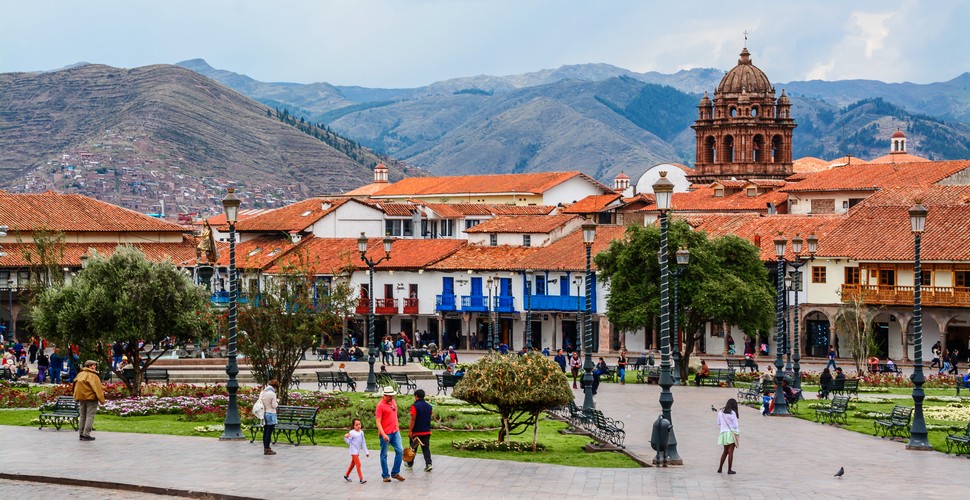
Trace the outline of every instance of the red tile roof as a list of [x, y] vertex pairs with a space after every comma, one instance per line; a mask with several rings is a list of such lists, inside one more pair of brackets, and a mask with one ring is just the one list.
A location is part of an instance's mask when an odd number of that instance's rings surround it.
[[469, 216], [514, 215], [546, 215], [553, 212], [556, 207], [544, 205], [516, 205], [494, 204], [456, 203], [420, 203], [441, 217], [446, 218], [459, 218]]
[[[914, 236], [911, 232], [908, 210], [911, 204], [895, 206], [864, 206], [860, 204], [851, 213], [848, 219], [843, 223], [828, 237], [824, 247], [820, 239], [819, 251], [823, 256], [848, 257], [858, 260], [889, 261], [912, 261], [914, 257]], [[928, 207], [926, 229], [922, 237], [921, 256], [922, 261], [970, 261], [970, 247], [967, 236], [970, 232], [970, 205], [957, 206], [940, 206]]]
[[621, 195], [617, 193], [597, 195], [590, 195], [566, 207], [561, 211], [564, 213], [579, 214], [583, 214], [599, 212], [608, 208], [612, 204], [621, 198]]
[[291, 231], [303, 231], [320, 219], [345, 203], [356, 201], [349, 198], [311, 198], [246, 219], [238, 221], [235, 229], [240, 232]]
[[[366, 264], [360, 259], [356, 238], [324, 238], [308, 237], [297, 247], [275, 262], [266, 272], [279, 273], [285, 265], [298, 263], [302, 258], [308, 263], [315, 274], [335, 274], [348, 267], [358, 270], [367, 269]], [[436, 262], [450, 255], [467, 244], [464, 240], [448, 239], [396, 239], [392, 245], [391, 258], [380, 263], [375, 268], [383, 270], [409, 270], [427, 268]], [[383, 240], [378, 238], [369, 239], [367, 256], [375, 261], [384, 256]]]
[[[745, 189], [719, 197], [714, 195], [715, 191], [713, 187], [703, 187], [687, 193], [674, 193], [671, 203], [676, 213], [689, 212], [750, 212], [767, 213], [767, 203], [773, 203], [779, 211], [783, 213], [787, 210], [787, 194], [774, 190], [754, 196], [748, 196]], [[640, 210], [645, 211], [656, 211], [656, 203], [651, 203]]]
[[50, 191], [37, 194], [13, 194], [0, 191], [0, 223], [8, 225], [12, 232], [31, 232], [38, 228], [45, 227], [49, 230], [65, 232], [150, 232], [183, 233], [187, 231], [182, 226], [78, 194], [63, 194]]
[[926, 162], [887, 164], [855, 164], [834, 168], [814, 174], [805, 180], [790, 185], [780, 190], [786, 192], [853, 191], [871, 191], [892, 187], [927, 186], [970, 167], [970, 160], [960, 160], [956, 161]]
[[[275, 209], [244, 209], [240, 208], [237, 214], [237, 223], [244, 220], [261, 215], [265, 213], [270, 212]], [[221, 227], [226, 226], [226, 217], [224, 213], [205, 219], [200, 219], [192, 223], [195, 225], [201, 227], [205, 220], [209, 222], [210, 226], [215, 227]]]
[[581, 216], [561, 214], [559, 215], [524, 215], [498, 216], [493, 219], [483, 222], [464, 231], [469, 234], [480, 233], [548, 233], [567, 224], [572, 221], [581, 219]]
[[556, 207], [549, 205], [518, 205], [498, 204], [496, 205], [489, 205], [491, 212], [495, 215], [547, 215], [555, 211]]
[[813, 173], [827, 169], [833, 162], [814, 157], [803, 157], [793, 161], [793, 170], [796, 174]]
[[518, 193], [541, 194], [570, 179], [579, 177], [600, 189], [605, 193], [611, 192], [611, 189], [581, 172], [541, 172], [531, 173], [430, 177], [411, 177], [400, 180], [373, 194], [376, 197], [422, 196], [435, 195], [465, 195], [469, 193], [494, 194], [507, 193]]
[[[516, 265], [516, 269], [524, 269], [574, 271], [585, 270], [585, 248], [581, 228], [552, 243], [547, 246], [538, 248], [536, 252], [524, 256]], [[616, 225], [597, 225], [595, 238], [591, 250], [592, 256], [607, 249], [614, 240], [622, 239], [627, 227]], [[596, 269], [595, 262], [591, 262], [591, 268]]]
[[[235, 245], [236, 261], [236, 267], [240, 269], [264, 269], [270, 266], [277, 260], [296, 247], [289, 237], [269, 236], [261, 236]], [[219, 247], [219, 257], [216, 263], [217, 267], [228, 267], [230, 258], [228, 244]]]
[[[196, 253], [195, 249], [197, 242], [191, 238], [185, 238], [181, 243], [141, 243], [129, 245], [140, 250], [149, 261], [160, 262], [167, 259], [178, 265], [184, 265], [194, 260]], [[57, 266], [77, 268], [81, 266], [81, 255], [91, 255], [91, 248], [102, 256], [110, 256], [120, 246], [125, 245], [116, 243], [66, 243], [63, 248], [63, 255], [58, 259]], [[0, 267], [7, 268], [27, 267], [31, 265], [36, 265], [38, 261], [35, 244], [27, 243], [5, 243], [0, 246], [6, 255], [0, 258]], [[25, 251], [33, 257], [29, 262], [24, 256]]]
[[518, 264], [525, 256], [536, 253], [539, 249], [534, 247], [524, 247], [503, 245], [493, 246], [466, 245], [453, 254], [428, 267], [432, 269], [442, 271], [459, 271], [463, 270], [484, 271], [526, 269]]
[[[790, 241], [798, 234], [803, 240], [813, 233], [819, 238], [818, 250], [820, 254], [827, 251], [829, 243], [826, 238], [845, 220], [845, 215], [785, 215], [763, 216], [755, 214], [719, 214], [690, 216], [687, 221], [698, 230], [706, 231], [712, 239], [729, 234], [734, 234], [751, 242], [761, 249], [761, 257], [763, 261], [776, 261], [776, 256], [773, 240], [780, 232], [788, 240], [786, 258], [790, 260], [794, 258]], [[807, 256], [807, 243], [803, 243], [803, 256]]]
[[365, 185], [349, 191], [345, 192], [344, 195], [349, 196], [368, 196], [372, 195], [389, 186], [389, 183], [385, 182], [378, 182]]
[[928, 162], [932, 160], [907, 153], [891, 153], [874, 159], [868, 163], [878, 164], [887, 163], [909, 163]]

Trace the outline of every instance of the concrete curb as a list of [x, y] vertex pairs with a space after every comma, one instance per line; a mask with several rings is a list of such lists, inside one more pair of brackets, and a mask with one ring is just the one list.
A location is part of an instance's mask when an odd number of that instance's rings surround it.
[[0, 479], [72, 486], [77, 486], [125, 491], [209, 500], [260, 500], [254, 497], [249, 497], [170, 488], [138, 485], [105, 481], [87, 480], [72, 478], [19, 474], [0, 473]]

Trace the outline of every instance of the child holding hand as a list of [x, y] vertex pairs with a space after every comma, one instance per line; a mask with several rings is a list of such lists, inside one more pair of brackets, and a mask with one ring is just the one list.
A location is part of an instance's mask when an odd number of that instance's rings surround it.
[[368, 458], [370, 452], [367, 450], [366, 443], [360, 419], [355, 418], [352, 422], [352, 430], [345, 434], [344, 439], [348, 445], [351, 457], [351, 463], [345, 475], [343, 476], [346, 481], [351, 482], [349, 476], [355, 467], [361, 484], [368, 482], [363, 479], [359, 457], [360, 452], [363, 451]]

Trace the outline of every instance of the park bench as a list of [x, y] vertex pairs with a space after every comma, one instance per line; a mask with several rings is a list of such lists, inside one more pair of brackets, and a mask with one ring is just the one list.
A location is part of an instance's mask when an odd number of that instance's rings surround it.
[[609, 365], [605, 371], [601, 371], [600, 376], [600, 381], [613, 382], [619, 382], [618, 373], [618, 367], [609, 367]]
[[743, 371], [748, 368], [752, 373], [757, 372], [759, 367], [757, 363], [752, 360], [746, 359], [740, 359], [728, 358], [726, 361], [728, 368], [732, 369], [736, 371]]
[[79, 412], [79, 403], [70, 396], [59, 396], [56, 400], [52, 409], [46, 412], [42, 408], [39, 420], [41, 430], [45, 425], [54, 427], [59, 431], [64, 424], [70, 424], [73, 429], [78, 430]]
[[[787, 405], [791, 412], [797, 413], [798, 409], [798, 403], [804, 399], [803, 392], [799, 389], [792, 388], [792, 395], [790, 396], [786, 394], [785, 397]], [[761, 381], [761, 395], [768, 391], [773, 399], [776, 391], [775, 379], [770, 379]]]
[[[142, 371], [142, 383], [161, 382], [169, 383], [169, 374], [168, 369], [152, 368]], [[126, 368], [122, 372], [123, 377], [131, 383], [134, 383], [134, 369], [130, 368]]]
[[954, 378], [954, 383], [956, 391], [957, 396], [959, 396], [962, 389], [966, 389], [970, 388], [970, 386], [967, 386], [963, 380], [958, 374]]
[[704, 385], [720, 386], [723, 382], [726, 386], [733, 387], [734, 383], [735, 371], [729, 368], [725, 369], [719, 368], [710, 369], [708, 377], [702, 378], [699, 380], [699, 384]]
[[840, 395], [844, 394], [847, 395], [852, 394], [858, 397], [859, 381], [858, 379], [847, 379], [841, 380], [835, 379], [833, 383], [830, 393]]
[[[293, 438], [297, 439], [294, 445], [299, 446], [304, 437], [308, 438], [312, 444], [316, 445], [314, 427], [319, 408], [315, 407], [289, 406], [277, 406], [277, 423], [274, 429], [273, 444], [277, 442], [280, 434], [284, 435], [289, 443], [294, 444]], [[251, 437], [251, 443], [255, 441], [257, 433], [262, 430], [263, 424], [258, 420], [250, 427]]]
[[763, 393], [761, 390], [762, 388], [762, 384], [760, 380], [753, 380], [748, 387], [743, 387], [738, 390], [738, 399], [744, 401], [758, 401]]
[[318, 391], [325, 386], [330, 385], [334, 390], [339, 388], [342, 390], [345, 385], [353, 391], [356, 391], [356, 382], [345, 372], [339, 371], [335, 372], [331, 371], [320, 371], [316, 373], [318, 384]]
[[462, 377], [447, 373], [436, 374], [438, 395], [444, 392], [445, 396], [449, 388], [453, 389]]
[[314, 352], [317, 357], [317, 361], [323, 361], [329, 359], [332, 355], [333, 351], [325, 348], [314, 348]]
[[897, 437], [902, 437], [909, 434], [910, 421], [913, 411], [913, 407], [899, 405], [895, 405], [888, 419], [878, 419], [874, 421], [874, 427], [877, 436], [881, 431], [882, 437], [886, 437], [890, 434]]
[[615, 420], [607, 417], [599, 410], [595, 409], [592, 409], [583, 411], [587, 416], [587, 429], [598, 439], [602, 441], [606, 441], [622, 448], [625, 437], [624, 425], [622, 421]]
[[423, 362], [426, 357], [430, 355], [427, 349], [408, 349], [408, 362]]
[[828, 407], [822, 407], [816, 408], [816, 422], [820, 422], [824, 418], [827, 422], [832, 423], [837, 420], [841, 420], [843, 424], [847, 424], [847, 417], [846, 413], [850, 397], [847, 395], [835, 395], [831, 401]]
[[900, 368], [894, 364], [890, 365], [887, 363], [874, 363], [869, 365], [867, 370], [871, 373], [892, 373], [901, 374], [902, 372]]
[[649, 367], [653, 366], [648, 363], [648, 358], [645, 356], [638, 356], [632, 364], [632, 369], [636, 371], [643, 369], [645, 367]]
[[417, 389], [416, 381], [410, 378], [408, 374], [404, 373], [380, 373], [377, 377], [377, 383], [381, 386], [387, 386], [396, 385], [398, 389], [398, 392], [409, 393], [413, 390]]
[[957, 454], [970, 454], [970, 423], [969, 421], [965, 428], [955, 428], [950, 430], [946, 439], [947, 453], [949, 454], [954, 446], [957, 450]]
[[652, 383], [650, 382], [658, 383], [659, 381], [661, 371], [659, 367], [649, 367], [648, 365], [638, 370], [636, 379], [638, 383]]

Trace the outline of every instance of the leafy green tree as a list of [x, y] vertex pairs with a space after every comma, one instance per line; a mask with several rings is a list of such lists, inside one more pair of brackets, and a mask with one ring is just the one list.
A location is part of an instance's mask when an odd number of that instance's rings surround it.
[[[301, 255], [296, 262], [286, 265], [280, 274], [266, 279], [258, 297], [240, 308], [238, 319], [240, 331], [238, 339], [239, 348], [245, 355], [257, 382], [264, 384], [274, 378], [280, 381], [281, 387], [289, 387], [297, 366], [307, 350], [314, 346], [318, 340], [326, 341], [341, 333], [344, 314], [330, 305], [339, 298], [331, 293], [334, 287], [328, 287], [325, 282], [316, 278]], [[281, 391], [279, 395], [282, 404], [288, 403], [288, 391]]]
[[[88, 259], [84, 269], [69, 283], [52, 286], [41, 293], [32, 312], [34, 327], [37, 332], [61, 345], [76, 344], [85, 352], [97, 353], [105, 366], [110, 366], [111, 346], [114, 341], [127, 342], [131, 345], [146, 344], [159, 345], [166, 339], [173, 339], [177, 342], [212, 334], [215, 324], [209, 310], [207, 294], [170, 262], [149, 262], [138, 249], [122, 246], [108, 258], [95, 254]], [[134, 382], [120, 376], [134, 396], [140, 394], [142, 375], [165, 352], [152, 350], [142, 364], [133, 359]]]
[[844, 301], [839, 307], [835, 316], [835, 327], [837, 332], [842, 333], [845, 343], [854, 362], [857, 373], [864, 373], [863, 367], [872, 353], [876, 351], [877, 347], [874, 334], [873, 321], [879, 313], [879, 309], [870, 307], [866, 304], [864, 294], [860, 293], [855, 293], [847, 297], [843, 297]]
[[531, 425], [534, 429], [533, 440], [533, 452], [536, 448], [539, 415], [542, 411], [567, 404], [573, 397], [564, 374], [557, 364], [538, 353], [532, 352], [525, 355], [511, 355], [489, 354], [468, 368], [462, 380], [456, 385], [453, 395], [457, 398], [480, 406], [487, 411], [499, 414], [502, 422], [497, 441], [502, 444], [509, 435], [523, 434]]
[[[682, 247], [690, 251], [689, 265], [680, 277], [678, 322], [684, 333], [684, 352], [680, 369], [682, 378], [686, 380], [689, 357], [707, 322], [727, 323], [738, 326], [749, 337], [768, 330], [774, 317], [773, 307], [774, 289], [757, 248], [733, 234], [710, 240], [705, 232], [692, 230], [684, 221], [676, 221], [669, 226], [668, 239], [669, 270], [676, 270], [675, 251]], [[660, 229], [654, 226], [641, 227], [630, 225], [622, 239], [615, 240], [609, 248], [595, 257], [599, 277], [610, 284], [607, 315], [611, 323], [621, 331], [649, 330], [660, 313], [660, 267], [657, 256], [660, 245]]]

